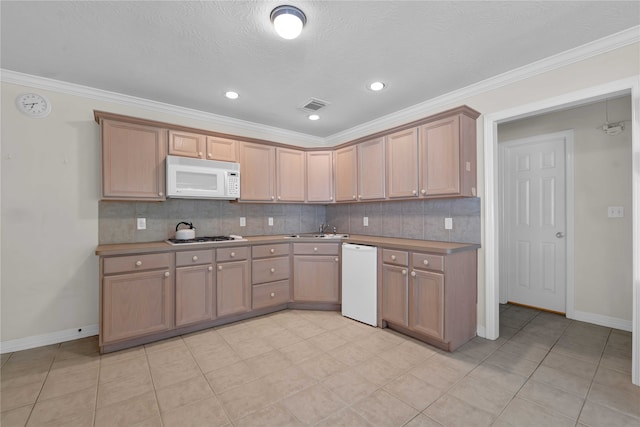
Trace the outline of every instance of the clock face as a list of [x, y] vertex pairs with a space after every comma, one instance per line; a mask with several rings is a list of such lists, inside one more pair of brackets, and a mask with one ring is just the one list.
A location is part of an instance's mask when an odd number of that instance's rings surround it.
[[20, 94], [16, 99], [16, 105], [21, 112], [31, 117], [45, 117], [51, 112], [51, 104], [44, 96], [33, 93]]

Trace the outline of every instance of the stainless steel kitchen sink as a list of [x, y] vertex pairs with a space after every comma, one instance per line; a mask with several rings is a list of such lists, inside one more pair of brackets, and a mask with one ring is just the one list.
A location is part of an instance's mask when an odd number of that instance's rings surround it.
[[338, 239], [347, 238], [350, 236], [347, 234], [336, 234], [330, 233], [332, 234], [304, 234], [288, 235], [283, 237], [286, 239], [306, 238], [325, 239]]

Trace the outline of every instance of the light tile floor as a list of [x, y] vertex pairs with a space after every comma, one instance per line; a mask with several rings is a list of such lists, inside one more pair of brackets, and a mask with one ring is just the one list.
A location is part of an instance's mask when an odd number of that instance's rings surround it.
[[501, 338], [495, 341], [476, 338], [451, 355], [389, 330], [373, 328], [345, 318], [334, 312], [287, 311], [101, 356], [94, 337], [1, 356], [1, 427], [22, 426], [341, 426], [636, 426], [640, 426], [640, 388], [631, 384], [631, 334], [525, 308], [507, 305], [501, 307]]

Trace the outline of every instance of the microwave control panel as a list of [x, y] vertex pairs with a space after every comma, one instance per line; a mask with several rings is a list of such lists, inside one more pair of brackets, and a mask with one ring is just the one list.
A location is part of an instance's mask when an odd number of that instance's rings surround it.
[[227, 195], [233, 197], [240, 197], [240, 178], [238, 172], [227, 172]]

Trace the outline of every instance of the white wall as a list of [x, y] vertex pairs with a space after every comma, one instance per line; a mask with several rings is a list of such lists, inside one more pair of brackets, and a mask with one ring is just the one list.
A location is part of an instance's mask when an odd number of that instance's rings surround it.
[[[93, 252], [97, 244], [98, 228], [97, 200], [99, 193], [99, 142], [98, 127], [93, 121], [92, 110], [97, 109], [207, 129], [217, 128], [204, 120], [189, 119], [175, 113], [152, 111], [136, 105], [96, 100], [92, 97], [71, 95], [6, 83], [3, 76], [1, 117], [2, 125], [2, 250], [2, 305], [1, 338], [3, 342], [95, 324], [98, 320], [98, 264]], [[488, 91], [467, 96], [456, 94], [441, 98], [434, 105], [399, 114], [399, 120], [405, 122], [463, 104], [486, 114], [608, 82], [640, 74], [640, 45], [635, 43]], [[53, 105], [53, 113], [46, 119], [29, 119], [21, 116], [14, 107], [15, 96], [20, 92], [35, 90], [48, 96]], [[479, 252], [478, 315], [480, 329], [485, 323], [484, 298], [484, 252]], [[478, 195], [483, 198], [483, 130], [481, 117], [478, 121]], [[341, 142], [346, 134], [327, 139], [329, 145]], [[264, 138], [286, 142], [280, 137], [265, 132]], [[237, 134], [256, 136], [255, 127]], [[378, 120], [380, 126], [388, 126], [389, 120]], [[348, 135], [355, 138], [361, 130], [356, 129]], [[301, 141], [299, 145], [312, 145], [315, 141]], [[375, 125], [368, 124], [366, 132], [374, 131]]]
[[[498, 141], [502, 142], [571, 129], [574, 129], [575, 227], [574, 237], [575, 251], [575, 286], [574, 307], [576, 311], [604, 316], [625, 321], [630, 324], [632, 319], [632, 227], [631, 206], [632, 202], [631, 143], [631, 96], [627, 96], [608, 101], [610, 122], [627, 121], [625, 131], [615, 136], [606, 135], [599, 127], [605, 122], [605, 101], [597, 103], [510, 122], [498, 125]], [[623, 206], [625, 213], [625, 218], [607, 218], [607, 206]]]

